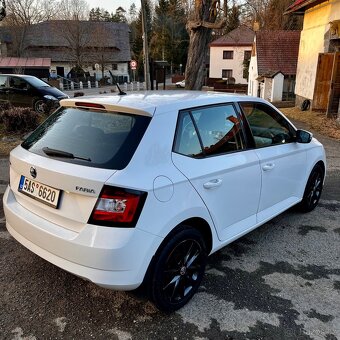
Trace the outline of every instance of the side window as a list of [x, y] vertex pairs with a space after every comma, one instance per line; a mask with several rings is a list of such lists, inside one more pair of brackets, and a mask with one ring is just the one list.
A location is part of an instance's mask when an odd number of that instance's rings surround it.
[[234, 107], [230, 104], [214, 106], [196, 109], [189, 111], [181, 112], [178, 125], [174, 151], [192, 157], [198, 157], [216, 155], [232, 152], [244, 149], [245, 145], [240, 121], [235, 111]]
[[294, 141], [294, 130], [286, 120], [272, 108], [265, 104], [259, 103], [239, 103], [246, 117], [255, 141], [256, 148], [266, 147], [267, 146], [289, 143]]
[[28, 88], [27, 83], [24, 79], [22, 79], [15, 77], [10, 77], [9, 83], [11, 88], [20, 89], [22, 89], [23, 90]]
[[1, 76], [0, 74], [0, 88], [4, 88], [6, 87], [7, 77], [8, 76]]
[[202, 156], [202, 150], [201, 146], [194, 124], [188, 111], [185, 111], [180, 113], [177, 129], [176, 140], [175, 139], [174, 151], [183, 155], [194, 157]]

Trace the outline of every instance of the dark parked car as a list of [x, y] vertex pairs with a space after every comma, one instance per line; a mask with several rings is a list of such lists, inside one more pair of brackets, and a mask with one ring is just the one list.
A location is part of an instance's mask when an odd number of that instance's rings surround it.
[[46, 106], [57, 106], [61, 99], [69, 98], [66, 94], [36, 77], [27, 75], [4, 74], [0, 74], [0, 102], [6, 101], [15, 106], [26, 107], [32, 107], [36, 112], [41, 113], [45, 112]]

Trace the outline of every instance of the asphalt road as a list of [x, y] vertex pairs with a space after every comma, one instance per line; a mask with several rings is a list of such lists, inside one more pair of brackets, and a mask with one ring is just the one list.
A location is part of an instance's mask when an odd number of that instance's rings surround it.
[[[328, 176], [320, 205], [310, 214], [300, 214], [293, 209], [281, 215], [210, 257], [206, 275], [199, 291], [190, 303], [178, 312], [168, 315], [161, 313], [149, 302], [131, 293], [109, 291], [82, 280], [50, 264], [27, 250], [13, 239], [6, 230], [1, 201], [0, 211], [0, 339], [122, 339], [276, 339], [311, 339], [340, 340], [340, 142], [318, 136], [326, 147], [328, 162]], [[0, 193], [4, 189], [8, 176], [8, 159], [0, 159]]]

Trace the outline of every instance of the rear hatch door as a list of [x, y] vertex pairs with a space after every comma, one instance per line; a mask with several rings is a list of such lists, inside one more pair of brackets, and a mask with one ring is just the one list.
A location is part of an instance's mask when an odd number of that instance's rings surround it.
[[105, 182], [118, 170], [122, 170], [128, 165], [144, 134], [151, 118], [146, 116], [129, 114], [121, 112], [107, 112], [103, 110], [98, 110], [69, 107], [63, 107], [53, 114], [19, 146], [11, 154], [10, 181], [12, 190], [18, 202], [32, 212], [54, 223], [78, 232], [88, 221]]

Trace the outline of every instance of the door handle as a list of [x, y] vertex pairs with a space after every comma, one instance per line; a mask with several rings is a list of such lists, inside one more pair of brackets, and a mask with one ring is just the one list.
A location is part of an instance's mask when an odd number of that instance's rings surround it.
[[222, 179], [214, 179], [210, 181], [203, 184], [203, 187], [206, 189], [210, 189], [220, 186], [222, 183]]
[[273, 169], [274, 169], [275, 165], [274, 163], [267, 163], [269, 164], [266, 164], [261, 168], [265, 171], [269, 171]]

